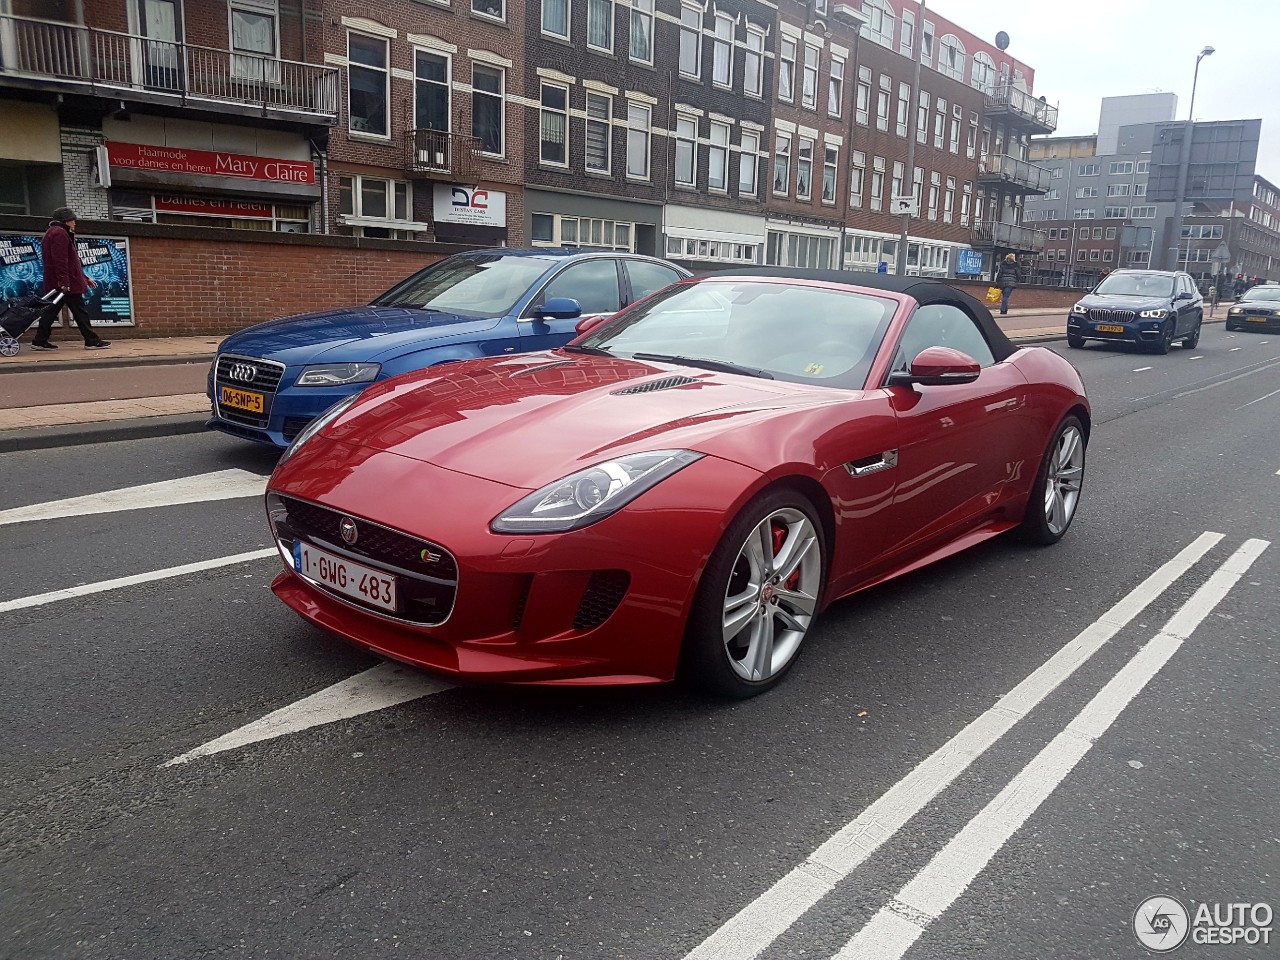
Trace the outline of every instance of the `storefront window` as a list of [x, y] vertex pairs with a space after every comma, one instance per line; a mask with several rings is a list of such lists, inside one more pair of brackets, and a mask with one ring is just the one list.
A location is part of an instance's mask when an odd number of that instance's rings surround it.
[[531, 239], [536, 246], [587, 246], [634, 253], [634, 223], [542, 213], [533, 213]]

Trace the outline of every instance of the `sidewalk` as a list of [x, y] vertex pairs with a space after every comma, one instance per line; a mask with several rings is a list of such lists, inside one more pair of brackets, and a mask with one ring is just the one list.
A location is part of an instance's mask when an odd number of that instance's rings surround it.
[[[0, 452], [179, 434], [202, 431], [209, 414], [209, 402], [203, 391], [205, 379], [221, 337], [191, 337], [118, 340], [106, 351], [86, 351], [77, 340], [63, 339], [57, 351], [32, 351], [24, 338], [21, 353], [13, 358], [0, 357]], [[1015, 342], [1036, 342], [1063, 338], [1065, 327], [1064, 310], [1013, 309], [998, 322]]]

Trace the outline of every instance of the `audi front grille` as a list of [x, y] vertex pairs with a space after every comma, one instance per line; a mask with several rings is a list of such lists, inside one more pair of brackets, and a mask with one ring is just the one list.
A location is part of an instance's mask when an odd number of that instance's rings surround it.
[[[274, 361], [231, 354], [219, 354], [215, 362], [214, 386], [217, 414], [220, 418], [233, 423], [258, 428], [266, 428], [269, 422], [272, 404], [285, 370], [285, 364]], [[263, 409], [261, 413], [233, 407], [222, 402], [222, 387], [263, 395]]]

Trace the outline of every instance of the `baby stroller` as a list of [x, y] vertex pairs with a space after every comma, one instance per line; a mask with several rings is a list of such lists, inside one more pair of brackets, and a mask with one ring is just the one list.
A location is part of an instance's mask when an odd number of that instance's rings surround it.
[[18, 340], [32, 325], [48, 317], [56, 316], [64, 301], [64, 294], [60, 291], [51, 291], [41, 297], [31, 295], [0, 304], [0, 356], [13, 357], [19, 353], [20, 347]]

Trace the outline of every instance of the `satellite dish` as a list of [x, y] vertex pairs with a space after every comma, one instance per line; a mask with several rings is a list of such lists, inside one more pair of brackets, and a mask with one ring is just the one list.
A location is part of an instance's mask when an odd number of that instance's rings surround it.
[[1008, 48], [1010, 41], [1009, 35], [1003, 31], [999, 31], [996, 36], [995, 41], [997, 48], [1003, 51]]

